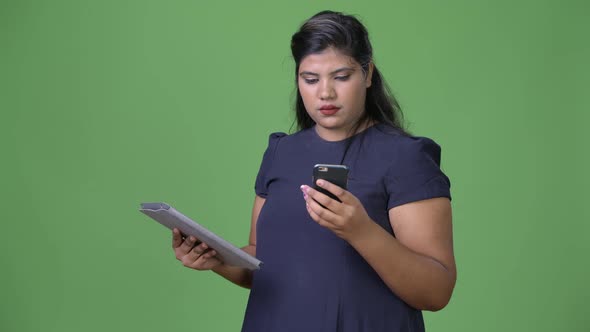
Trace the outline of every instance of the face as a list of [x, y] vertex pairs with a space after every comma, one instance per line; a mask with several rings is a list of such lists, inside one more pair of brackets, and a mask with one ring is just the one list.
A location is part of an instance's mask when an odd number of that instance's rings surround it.
[[333, 48], [329, 48], [321, 53], [308, 55], [301, 61], [298, 74], [298, 88], [308, 114], [315, 121], [318, 134], [326, 140], [340, 140], [347, 137], [351, 128], [356, 124], [365, 111], [366, 90], [371, 84], [373, 65], [371, 64], [367, 73], [364, 73], [359, 63], [349, 56], [343, 54]]

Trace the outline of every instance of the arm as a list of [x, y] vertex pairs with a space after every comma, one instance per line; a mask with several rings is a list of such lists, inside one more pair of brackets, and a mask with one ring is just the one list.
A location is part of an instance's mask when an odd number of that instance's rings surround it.
[[[176, 258], [182, 262], [184, 266], [198, 270], [211, 270], [228, 280], [236, 284], [245, 288], [250, 288], [252, 280], [252, 271], [242, 268], [226, 265], [215, 257], [217, 252], [209, 249], [206, 243], [202, 243], [195, 246], [197, 239], [190, 237], [183, 241], [179, 231], [176, 228], [173, 233], [173, 247], [175, 252]], [[256, 253], [256, 225], [260, 211], [265, 201], [265, 199], [256, 195], [252, 212], [249, 241], [249, 244], [241, 249], [254, 256]]]
[[[343, 202], [341, 203], [306, 186], [303, 188], [310, 216], [321, 225], [330, 229], [353, 246], [365, 259], [378, 274], [388, 287], [403, 300], [414, 308], [435, 311], [444, 308], [450, 299], [456, 279], [456, 271], [453, 253], [451, 215], [450, 201], [446, 198], [435, 198], [411, 203], [396, 207], [389, 211], [389, 219], [396, 236], [394, 237], [370, 219], [359, 200], [348, 192], [325, 181], [321, 186], [333, 193]], [[326, 207], [321, 207], [318, 202]]]
[[395, 237], [373, 222], [367, 224], [364, 230], [355, 236], [351, 237], [350, 243], [365, 259], [372, 266], [389, 288], [408, 304], [418, 309], [435, 311], [444, 308], [449, 301], [456, 281], [456, 269], [453, 251], [450, 201], [446, 198], [433, 198], [396, 207], [389, 211], [390, 222], [395, 233]]
[[[252, 281], [252, 271], [245, 269], [222, 264], [214, 268], [213, 271], [228, 280], [236, 284], [245, 288], [250, 288]], [[250, 231], [249, 240], [249, 244], [241, 249], [253, 256], [256, 256], [256, 226], [259, 214], [262, 207], [264, 205], [265, 199], [256, 195], [252, 212]]]

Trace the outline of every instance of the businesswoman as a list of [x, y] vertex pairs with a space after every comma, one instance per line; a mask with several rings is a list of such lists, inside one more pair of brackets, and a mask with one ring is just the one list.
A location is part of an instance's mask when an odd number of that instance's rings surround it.
[[[176, 257], [187, 267], [198, 270], [211, 270], [234, 283], [251, 289], [242, 331], [340, 331], [345, 332], [424, 331], [422, 310], [438, 311], [450, 301], [456, 278], [451, 226], [450, 181], [440, 168], [441, 149], [432, 139], [410, 135], [401, 125], [399, 105], [390, 93], [375, 63], [371, 44], [366, 29], [355, 17], [325, 10], [308, 19], [291, 38], [291, 49], [295, 64], [294, 77], [297, 89], [295, 108], [298, 129], [294, 134], [272, 133], [255, 182], [255, 193], [248, 246], [242, 249], [265, 262], [260, 270], [253, 272], [224, 264], [208, 246], [194, 238], [183, 239], [177, 229], [173, 233], [173, 245]], [[312, 166], [319, 164], [346, 164], [350, 171], [346, 190], [320, 179], [316, 185], [334, 194], [339, 199], [333, 199], [314, 189], [311, 179]]]

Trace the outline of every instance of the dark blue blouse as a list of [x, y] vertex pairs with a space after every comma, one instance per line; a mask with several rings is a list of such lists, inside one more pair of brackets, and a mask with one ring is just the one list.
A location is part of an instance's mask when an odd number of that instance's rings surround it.
[[269, 332], [286, 331], [309, 332], [336, 332], [425, 331], [421, 312], [408, 306], [389, 289], [371, 267], [349, 244], [315, 222], [308, 215], [300, 188], [302, 184], [312, 185], [312, 169], [315, 164], [344, 164], [350, 167], [348, 190], [361, 201], [371, 219], [393, 235], [387, 211], [396, 206], [415, 201], [436, 197], [450, 197], [450, 182], [440, 169], [440, 147], [428, 138], [406, 136], [389, 127], [377, 125], [343, 141], [332, 142], [323, 140], [313, 128], [288, 135], [281, 133], [271, 134], [255, 184], [256, 195], [267, 198], [257, 221], [257, 257], [264, 262], [262, 268], [255, 272], [243, 326], [242, 332]]

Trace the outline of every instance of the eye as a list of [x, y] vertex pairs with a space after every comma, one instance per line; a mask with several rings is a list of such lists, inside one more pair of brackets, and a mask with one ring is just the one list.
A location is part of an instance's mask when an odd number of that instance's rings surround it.
[[310, 78], [304, 78], [305, 83], [310, 84], [314, 84], [318, 82], [318, 79], [312, 78], [314, 79]]
[[336, 76], [335, 79], [341, 81], [347, 81], [350, 77], [350, 75], [346, 75], [344, 76]]

